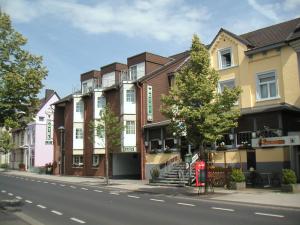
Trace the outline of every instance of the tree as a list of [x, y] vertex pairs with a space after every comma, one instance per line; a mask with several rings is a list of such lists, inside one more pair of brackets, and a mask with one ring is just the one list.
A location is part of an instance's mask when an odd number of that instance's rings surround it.
[[101, 118], [94, 121], [96, 122], [90, 122], [90, 138], [94, 143], [95, 139], [95, 137], [94, 139], [95, 134], [100, 137], [105, 137], [105, 169], [106, 183], [108, 186], [109, 182], [109, 154], [121, 146], [121, 135], [124, 128], [119, 119], [114, 113], [111, 109], [109, 104], [107, 104], [103, 110], [101, 114]]
[[5, 156], [5, 161], [6, 165], [8, 163], [7, 159], [7, 155], [14, 147], [14, 146], [10, 133], [8, 131], [4, 130], [1, 131], [1, 128], [0, 130], [0, 152], [4, 154]]
[[198, 37], [194, 34], [190, 53], [190, 57], [186, 64], [175, 75], [175, 85], [171, 87], [169, 94], [162, 97], [162, 105], [161, 110], [164, 115], [171, 119], [171, 129], [179, 135], [185, 134], [188, 142], [199, 148], [200, 152], [200, 157], [204, 160], [204, 149], [206, 144], [213, 143], [222, 137], [229, 129], [237, 126], [237, 120], [240, 114], [238, 109], [233, 105], [237, 102], [240, 92], [240, 88], [232, 88], [234, 89], [225, 88], [222, 93], [218, 92], [218, 85], [219, 75], [210, 65], [209, 54], [207, 49], [200, 41]]
[[23, 127], [30, 121], [37, 110], [39, 105], [39, 100], [37, 96], [43, 86], [42, 81], [47, 75], [47, 70], [42, 64], [42, 57], [33, 55], [23, 49], [23, 48], [27, 41], [22, 35], [13, 29], [9, 16], [0, 10], [0, 127], [6, 126], [7, 127]]

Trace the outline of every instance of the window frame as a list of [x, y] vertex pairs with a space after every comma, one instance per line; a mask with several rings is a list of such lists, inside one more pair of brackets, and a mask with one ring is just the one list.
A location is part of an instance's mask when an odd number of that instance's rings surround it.
[[[220, 70], [230, 68], [234, 66], [234, 63], [232, 47], [225, 47], [227, 48], [218, 49], [218, 60], [219, 68]], [[222, 59], [222, 52], [227, 50], [230, 50], [230, 58], [231, 62], [230, 66], [224, 66], [223, 68]]]
[[[256, 100], [259, 101], [272, 100], [280, 98], [279, 91], [279, 87], [277, 74], [276, 70], [270, 70], [268, 71], [267, 71], [256, 73]], [[273, 73], [274, 75], [274, 81], [272, 81], [260, 83], [260, 77], [264, 75], [270, 74]], [[264, 84], [268, 84], [267, 85], [268, 96], [266, 98], [262, 98], [261, 95], [261, 91], [260, 86]], [[275, 83], [275, 87], [276, 95], [272, 97], [270, 97], [270, 85], [271, 83]], [[265, 78], [267, 78], [266, 76]]]
[[[126, 92], [126, 102], [129, 103], [135, 103], [135, 90], [133, 89], [127, 89]], [[130, 92], [132, 93], [127, 93]]]
[[[125, 131], [126, 135], [135, 135], [136, 133], [136, 121], [132, 120], [128, 120], [124, 123], [126, 124], [125, 128], [126, 126]], [[132, 123], [134, 124], [127, 124], [129, 123], [133, 122]]]
[[83, 111], [83, 103], [81, 99], [80, 101], [76, 102], [76, 107], [75, 105], [76, 109], [77, 114], [78, 113], [82, 113]]
[[[92, 157], [92, 167], [98, 167], [100, 164], [100, 154], [93, 154]], [[94, 159], [97, 158], [97, 160]], [[97, 161], [96, 163], [94, 162]]]
[[[80, 140], [84, 139], [83, 138], [83, 128], [76, 128], [75, 131], [75, 139]], [[81, 133], [78, 132], [81, 131]]]
[[234, 87], [235, 88], [236, 87], [235, 80], [234, 78], [230, 79], [224, 80], [218, 82], [218, 91], [219, 93], [223, 93], [224, 89], [222, 92], [221, 85], [227, 83], [228, 83], [233, 81]]
[[97, 99], [97, 108], [99, 109], [103, 109], [105, 106], [105, 97], [103, 96], [98, 96]]
[[[84, 159], [83, 155], [73, 155], [72, 160], [72, 167], [80, 168], [84, 166]], [[78, 163], [75, 163], [77, 156], [79, 160]]]

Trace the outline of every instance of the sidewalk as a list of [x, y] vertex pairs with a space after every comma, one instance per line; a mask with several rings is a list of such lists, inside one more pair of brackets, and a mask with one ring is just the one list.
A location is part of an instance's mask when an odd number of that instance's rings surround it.
[[300, 193], [283, 193], [277, 190], [255, 189], [248, 189], [240, 191], [232, 190], [227, 190], [223, 188], [215, 188], [214, 192], [207, 195], [202, 195], [198, 196], [196, 188], [190, 187], [177, 187], [155, 186], [150, 186], [147, 181], [141, 180], [110, 179], [110, 185], [107, 186], [104, 179], [100, 177], [90, 177], [68, 176], [61, 176], [38, 174], [27, 172], [10, 170], [5, 172], [9, 175], [24, 176], [39, 179], [47, 179], [59, 182], [66, 182], [81, 185], [99, 187], [103, 187], [113, 189], [118, 189], [124, 191], [136, 191], [157, 194], [161, 194], [182, 197], [193, 199], [208, 199], [222, 201], [227, 201], [251, 204], [258, 204], [282, 207], [300, 208]]

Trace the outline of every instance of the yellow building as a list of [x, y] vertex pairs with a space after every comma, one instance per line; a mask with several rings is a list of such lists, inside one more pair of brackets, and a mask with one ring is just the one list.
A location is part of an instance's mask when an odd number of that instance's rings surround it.
[[278, 24], [241, 35], [234, 34], [224, 29], [220, 30], [210, 45], [209, 50], [212, 66], [220, 73], [219, 92], [223, 91], [224, 87], [241, 86], [242, 92], [237, 105], [241, 110], [241, 116], [238, 127], [229, 134], [224, 136], [224, 140], [218, 145], [226, 148], [226, 151], [216, 151], [213, 163], [220, 166], [237, 166], [242, 165], [245, 171], [252, 167], [263, 173], [269, 173], [280, 172], [282, 168], [291, 168], [295, 170], [299, 179], [300, 175], [300, 77], [299, 69], [300, 65], [300, 17], [293, 20]]

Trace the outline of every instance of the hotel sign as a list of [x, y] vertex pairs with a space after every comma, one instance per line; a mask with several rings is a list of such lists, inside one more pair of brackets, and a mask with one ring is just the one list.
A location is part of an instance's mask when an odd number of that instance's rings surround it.
[[252, 147], [270, 147], [283, 146], [287, 146], [300, 145], [300, 140], [299, 136], [284, 136], [280, 137], [276, 137], [264, 138], [260, 138], [252, 139]]
[[52, 144], [52, 122], [51, 120], [47, 120], [46, 127], [46, 144]]
[[148, 84], [147, 89], [147, 120], [149, 121], [153, 121], [153, 101], [152, 90], [152, 86], [149, 86]]

